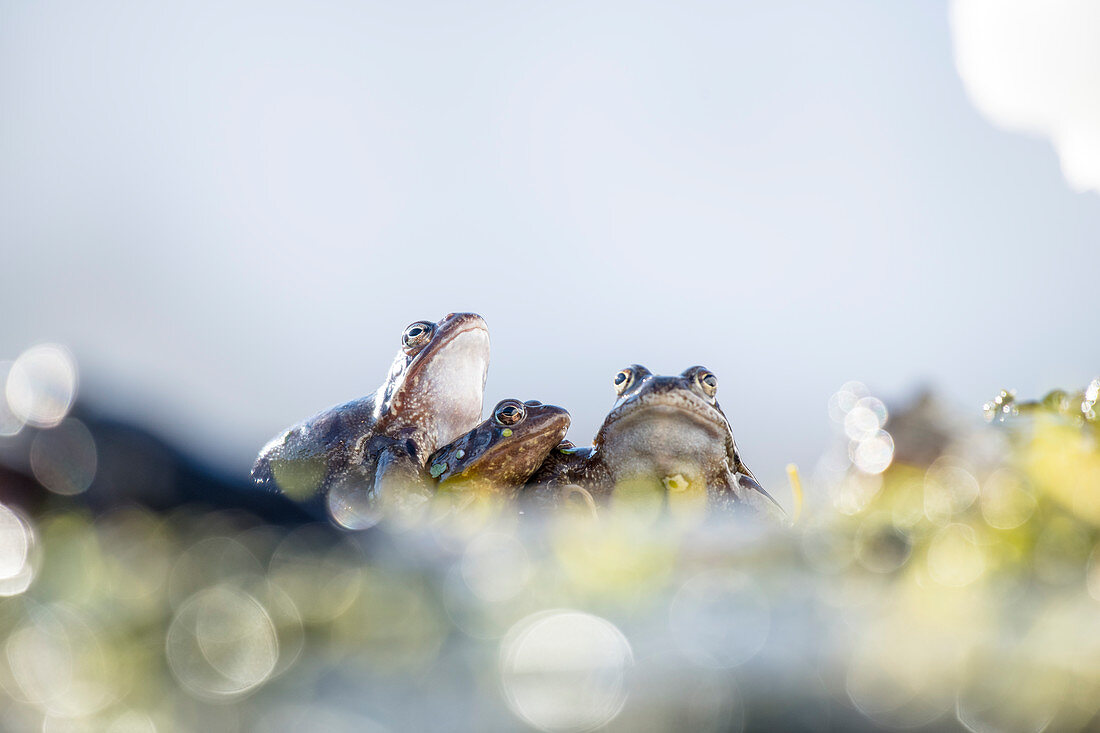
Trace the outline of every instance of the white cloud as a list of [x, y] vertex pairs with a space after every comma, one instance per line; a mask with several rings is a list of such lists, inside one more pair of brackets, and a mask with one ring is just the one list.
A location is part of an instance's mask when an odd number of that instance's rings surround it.
[[1051, 139], [1060, 158], [1063, 173], [1073, 188], [1100, 192], [1100, 3], [1095, 0], [952, 0], [950, 11], [957, 68], [975, 105], [994, 122], [1004, 128], [1041, 134]]

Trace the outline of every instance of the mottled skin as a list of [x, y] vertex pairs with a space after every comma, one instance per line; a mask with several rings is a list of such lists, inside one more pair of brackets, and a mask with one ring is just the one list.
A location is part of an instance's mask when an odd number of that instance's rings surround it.
[[762, 487], [742, 461], [728, 421], [716, 400], [717, 378], [702, 366], [691, 367], [678, 376], [656, 376], [643, 366], [633, 365], [616, 374], [615, 383], [618, 397], [590, 447], [576, 448], [566, 444], [554, 450], [529, 482], [527, 493], [538, 503], [559, 503], [563, 487], [578, 485], [588, 490], [598, 503], [606, 503], [618, 488], [643, 485], [669, 493], [689, 487], [704, 487], [710, 508], [739, 509], [747, 507], [786, 520], [786, 514]]
[[562, 408], [534, 401], [502, 400], [494, 409], [491, 417], [458, 439], [436, 451], [427, 462], [430, 475], [436, 478], [441, 491], [473, 491], [510, 499], [539, 467], [550, 452], [562, 441], [569, 427], [570, 419], [568, 412]]
[[258, 485], [282, 490], [298, 498], [309, 498], [312, 493], [326, 491], [338, 482], [350, 482], [354, 487], [380, 494], [387, 490], [411, 489], [416, 493], [427, 493], [422, 468], [429, 454], [473, 428], [480, 419], [489, 355], [489, 334], [484, 320], [475, 313], [450, 313], [437, 323], [421, 321], [410, 325], [402, 335], [402, 349], [398, 352], [385, 381], [374, 394], [323, 411], [283, 432], [263, 447], [251, 473]]

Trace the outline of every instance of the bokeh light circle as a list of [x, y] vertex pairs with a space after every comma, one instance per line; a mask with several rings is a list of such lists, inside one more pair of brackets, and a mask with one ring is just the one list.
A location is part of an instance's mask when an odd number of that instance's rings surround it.
[[5, 506], [0, 505], [0, 580], [9, 579], [19, 574], [27, 563], [32, 539], [27, 525], [17, 514]]
[[345, 481], [336, 481], [329, 490], [325, 498], [327, 511], [334, 522], [343, 528], [356, 531], [368, 529], [376, 525], [383, 517], [382, 507], [373, 494], [363, 488], [361, 482], [347, 480]]
[[979, 483], [967, 468], [948, 459], [941, 458], [936, 460], [926, 473], [924, 485], [924, 496], [925, 514], [930, 521], [941, 526], [947, 524], [955, 516], [969, 508], [979, 496]]
[[28, 589], [35, 575], [36, 532], [29, 520], [6, 506], [0, 504], [0, 596], [12, 596], [20, 594]]
[[97, 449], [91, 433], [83, 423], [73, 418], [66, 418], [54, 428], [41, 431], [35, 436], [30, 449], [30, 462], [35, 478], [47, 489], [60, 495], [76, 495], [88, 489], [94, 479], [97, 467]]
[[855, 406], [860, 399], [869, 395], [868, 389], [863, 383], [856, 381], [848, 381], [836, 392], [830, 396], [828, 403], [828, 411], [830, 416], [835, 422], [843, 424], [846, 416]]
[[13, 362], [9, 361], [0, 361], [0, 437], [12, 436], [18, 434], [24, 425], [24, 421], [11, 410], [6, 397], [6, 387], [8, 378]]
[[539, 730], [558, 732], [591, 730], [606, 725], [620, 713], [627, 697], [627, 674], [633, 664], [633, 653], [629, 642], [614, 624], [600, 617], [574, 610], [555, 610], [541, 612], [525, 618], [511, 628], [500, 644], [500, 667], [501, 683], [508, 706], [518, 717]]
[[879, 493], [883, 484], [882, 476], [876, 473], [872, 474], [857, 472], [854, 472], [837, 477], [828, 485], [827, 489], [833, 505], [836, 510], [842, 514], [849, 515], [855, 515], [865, 510], [871, 502]]
[[863, 440], [874, 436], [886, 423], [888, 412], [883, 402], [877, 398], [868, 396], [860, 399], [855, 404], [845, 415], [843, 421], [845, 434], [852, 440]]
[[169, 626], [166, 638], [166, 653], [170, 669], [179, 682], [192, 693], [203, 698], [224, 699], [244, 694], [264, 683], [275, 670], [279, 655], [278, 636], [273, 622], [266, 609], [252, 596], [228, 585], [221, 585], [201, 591], [185, 601]]
[[75, 362], [70, 352], [64, 347], [54, 344], [43, 344], [31, 348], [22, 353], [11, 366], [5, 385], [5, 394], [8, 407], [15, 416], [33, 427], [48, 428], [57, 425], [67, 414], [75, 397], [77, 384], [77, 372]]
[[100, 640], [100, 629], [88, 625], [88, 618], [73, 607], [61, 604], [29, 606], [25, 622], [8, 635], [4, 648], [4, 656], [15, 686], [13, 690], [18, 698], [33, 705], [45, 713], [65, 717], [80, 717], [95, 713], [110, 703], [113, 697], [108, 678], [111, 663]]
[[884, 430], [877, 430], [869, 436], [850, 444], [850, 457], [853, 463], [859, 470], [869, 474], [879, 474], [886, 470], [892, 462], [895, 446], [891, 435]]

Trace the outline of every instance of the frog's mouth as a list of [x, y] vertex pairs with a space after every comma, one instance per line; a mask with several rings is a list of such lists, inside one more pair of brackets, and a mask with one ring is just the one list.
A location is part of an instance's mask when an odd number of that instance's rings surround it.
[[669, 474], [682, 473], [689, 474], [707, 473], [721, 465], [728, 457], [729, 427], [723, 416], [707, 403], [689, 393], [666, 393], [641, 398], [623, 406], [611, 414], [600, 434], [599, 449], [613, 471]]
[[445, 318], [432, 341], [414, 359], [407, 371], [399, 393], [394, 396], [393, 404], [405, 417], [404, 422], [418, 424], [435, 439], [429, 453], [436, 447], [449, 443], [474, 427], [480, 421], [489, 357], [489, 334], [484, 320], [475, 314], [457, 314]]

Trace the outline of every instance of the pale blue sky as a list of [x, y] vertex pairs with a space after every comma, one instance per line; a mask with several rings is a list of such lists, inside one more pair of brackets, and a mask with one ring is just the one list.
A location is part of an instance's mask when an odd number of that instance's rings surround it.
[[846, 380], [859, 378], [889, 402], [930, 383], [977, 416], [982, 401], [1005, 385], [1033, 395], [1055, 386], [1081, 386], [1100, 371], [1095, 260], [1100, 230], [1100, 197], [1070, 191], [1049, 142], [996, 129], [973, 108], [955, 71], [945, 3], [332, 2], [48, 3], [8, 0], [0, 4], [0, 360], [42, 340], [68, 343], [82, 365], [83, 395], [119, 415], [138, 415], [222, 464], [244, 472], [257, 448], [277, 430], [319, 408], [367, 393], [379, 384], [408, 321], [475, 309], [487, 318], [494, 339], [486, 408], [505, 396], [556, 402], [574, 413], [573, 440], [589, 440], [612, 401], [611, 376], [631, 361], [668, 373], [702, 362], [719, 374], [721, 399], [749, 465], [765, 481], [778, 481], [790, 459], [809, 468], [828, 439], [827, 396]]

